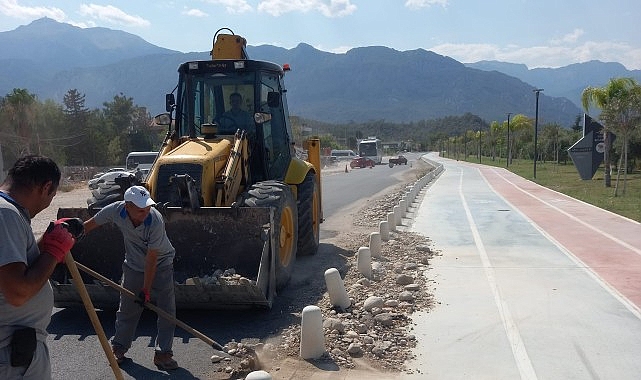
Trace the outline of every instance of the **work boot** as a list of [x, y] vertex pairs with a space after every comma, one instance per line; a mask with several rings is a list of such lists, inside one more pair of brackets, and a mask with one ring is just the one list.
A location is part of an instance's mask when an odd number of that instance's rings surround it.
[[125, 356], [126, 350], [119, 346], [112, 345], [112, 351], [116, 359], [117, 364], [121, 364], [127, 359]]
[[156, 352], [154, 356], [154, 363], [159, 369], [166, 370], [173, 370], [178, 368], [177, 362], [172, 358], [173, 354], [171, 353], [166, 353]]

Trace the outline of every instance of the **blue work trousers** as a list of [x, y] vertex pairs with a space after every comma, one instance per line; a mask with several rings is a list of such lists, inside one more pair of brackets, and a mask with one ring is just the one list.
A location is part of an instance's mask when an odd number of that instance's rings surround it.
[[[121, 295], [119, 309], [116, 314], [115, 331], [112, 344], [127, 351], [131, 346], [135, 333], [136, 328], [143, 310], [142, 306], [127, 296]], [[150, 291], [151, 301], [162, 310], [175, 317], [176, 312], [173, 267], [169, 265], [157, 269]], [[157, 352], [166, 353], [173, 353], [172, 349], [175, 327], [174, 323], [158, 316], [157, 321], [157, 334], [155, 348]], [[143, 287], [144, 279], [144, 273], [135, 271], [123, 264], [122, 286], [137, 295]]]

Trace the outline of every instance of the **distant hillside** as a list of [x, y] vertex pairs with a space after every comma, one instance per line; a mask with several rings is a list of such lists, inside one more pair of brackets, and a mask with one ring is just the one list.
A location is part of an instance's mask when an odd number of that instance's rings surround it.
[[514, 64], [496, 61], [478, 61], [480, 62], [466, 64], [467, 67], [488, 71], [497, 71], [517, 78], [525, 82], [544, 89], [547, 95], [569, 98], [577, 107], [581, 107], [581, 93], [587, 86], [602, 87], [613, 77], [632, 77], [641, 83], [641, 70], [627, 70], [622, 64], [611, 62], [592, 61], [574, 64], [559, 68], [542, 68], [528, 69], [526, 65], [520, 64]]
[[104, 28], [88, 28], [84, 29], [67, 24], [57, 22], [48, 18], [43, 18], [32, 22], [28, 25], [19, 27], [12, 31], [0, 32], [0, 61], [29, 61], [35, 63], [39, 69], [49, 72], [56, 72], [80, 67], [103, 66], [131, 58], [153, 54], [168, 53], [174, 53], [175, 51], [155, 46], [135, 35], [121, 31]]
[[[453, 59], [420, 49], [402, 52], [384, 47], [366, 47], [353, 49], [344, 54], [326, 53], [302, 43], [291, 50], [267, 45], [247, 47], [250, 57], [282, 64], [289, 63], [293, 70], [286, 74], [290, 112], [301, 117], [327, 122], [339, 122], [379, 120], [406, 122], [472, 113], [488, 121], [505, 120], [507, 112], [534, 115], [534, 87], [514, 77], [502, 73], [471, 68]], [[121, 93], [134, 98], [136, 104], [146, 106], [152, 114], [164, 112], [164, 94], [173, 90], [177, 80], [177, 67], [181, 62], [209, 58], [208, 52], [185, 54], [157, 47], [131, 34], [103, 28], [82, 29], [48, 19], [40, 19], [13, 31], [0, 33], [0, 68], [0, 95], [6, 94], [16, 87], [26, 88], [43, 99], [51, 98], [60, 103], [67, 90], [74, 88], [85, 94], [87, 107], [96, 108]], [[539, 111], [541, 122], [557, 122], [565, 126], [570, 126], [582, 111], [573, 103], [546, 90], [541, 96]]]

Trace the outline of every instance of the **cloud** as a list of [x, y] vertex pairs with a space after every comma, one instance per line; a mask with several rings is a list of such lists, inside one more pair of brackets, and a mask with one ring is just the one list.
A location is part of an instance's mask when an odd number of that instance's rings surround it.
[[253, 11], [252, 7], [248, 4], [246, 0], [204, 0], [208, 3], [218, 5], [223, 5], [228, 13], [235, 14], [243, 13]]
[[198, 9], [189, 9], [183, 11], [182, 14], [193, 17], [206, 17], [209, 15], [208, 14]]
[[21, 19], [35, 19], [44, 17], [48, 17], [59, 22], [65, 21], [66, 17], [65, 13], [61, 9], [53, 7], [46, 7], [40, 6], [34, 7], [22, 6], [18, 4], [17, 0], [0, 0], [0, 13], [4, 14], [4, 15]]
[[584, 30], [582, 29], [577, 28], [571, 33], [565, 35], [558, 39], [552, 39], [551, 42], [553, 44], [564, 44], [573, 43], [577, 42], [580, 37], [584, 34]]
[[407, 0], [405, 3], [405, 7], [409, 8], [410, 9], [415, 10], [423, 8], [430, 7], [433, 5], [439, 5], [446, 9], [449, 4], [449, 0]]
[[91, 21], [85, 21], [81, 22], [71, 21], [69, 20], [65, 22], [67, 23], [74, 26], [85, 29], [86, 28], [96, 27], [97, 25], [95, 22]]
[[504, 47], [491, 44], [443, 44], [432, 47], [428, 50], [451, 57], [461, 62], [476, 62], [482, 60], [494, 60], [526, 64], [529, 68], [546, 67], [558, 67], [594, 60], [599, 60], [605, 62], [619, 62], [629, 69], [641, 69], [641, 49], [633, 47], [625, 43], [613, 42], [599, 42], [589, 41], [576, 46], [565, 46], [559, 45], [522, 47], [513, 45]]
[[326, 17], [342, 17], [347, 16], [355, 12], [357, 7], [348, 0], [332, 0], [328, 1], [318, 0], [263, 0], [258, 5], [258, 10], [277, 17], [283, 14], [291, 12], [301, 12], [306, 13], [312, 11], [317, 11]]
[[115, 7], [110, 5], [104, 6], [93, 4], [81, 4], [79, 13], [84, 16], [88, 16], [97, 19], [115, 24], [137, 27], [145, 27], [150, 25], [149, 21], [138, 16], [132, 16]]

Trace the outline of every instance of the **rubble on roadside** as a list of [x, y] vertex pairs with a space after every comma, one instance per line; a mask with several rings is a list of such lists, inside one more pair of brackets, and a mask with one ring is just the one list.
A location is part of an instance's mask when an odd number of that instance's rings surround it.
[[[352, 305], [344, 311], [332, 306], [327, 292], [316, 305], [322, 310], [326, 352], [321, 360], [331, 361], [342, 368], [355, 368], [355, 358], [363, 358], [371, 362], [371, 366], [383, 371], [412, 372], [405, 367], [407, 361], [413, 358], [412, 348], [416, 346], [416, 339], [412, 332], [411, 313], [431, 308], [434, 300], [429, 292], [428, 276], [429, 261], [436, 253], [432, 250], [428, 239], [412, 232], [391, 231], [389, 241], [383, 241], [381, 247], [381, 258], [372, 258], [372, 277], [368, 279], [360, 275], [355, 261], [351, 262], [346, 272], [341, 274]], [[392, 209], [406, 190], [404, 186], [400, 191], [391, 193], [368, 205], [357, 213], [353, 221], [354, 226], [375, 227]], [[300, 340], [300, 325], [296, 324], [282, 331], [279, 345], [270, 345], [263, 348], [271, 351], [272, 356], [299, 356]], [[369, 235], [352, 232], [344, 240], [349, 246], [344, 248], [355, 253], [360, 246], [368, 246]]]

